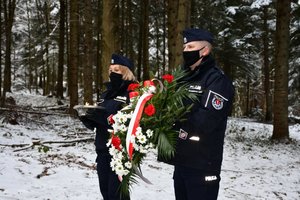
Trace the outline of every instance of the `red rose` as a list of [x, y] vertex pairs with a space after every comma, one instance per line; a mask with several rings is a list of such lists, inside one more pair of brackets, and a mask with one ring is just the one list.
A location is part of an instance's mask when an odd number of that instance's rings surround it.
[[139, 84], [137, 83], [132, 83], [128, 86], [127, 91], [133, 91], [139, 87]]
[[112, 141], [111, 142], [114, 147], [119, 150], [121, 150], [120, 145], [121, 145], [121, 141], [119, 137], [115, 136], [112, 136]]
[[165, 74], [167, 75], [163, 75], [162, 78], [168, 82], [169, 83], [170, 83], [174, 80], [174, 76], [170, 74]]
[[153, 104], [150, 104], [146, 107], [145, 107], [144, 111], [146, 115], [151, 116], [155, 114], [156, 110]]
[[150, 80], [148, 80], [144, 81], [144, 85], [143, 83], [144, 87], [146, 87], [155, 86], [154, 82]]
[[134, 97], [139, 96], [139, 93], [135, 91], [131, 92], [129, 94], [130, 99]]

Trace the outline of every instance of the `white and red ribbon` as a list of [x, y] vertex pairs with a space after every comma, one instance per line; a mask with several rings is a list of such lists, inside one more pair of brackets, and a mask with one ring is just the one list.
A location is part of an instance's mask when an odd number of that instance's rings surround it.
[[134, 136], [136, 135], [136, 131], [139, 126], [140, 121], [146, 102], [152, 98], [153, 94], [149, 93], [144, 93], [139, 99], [136, 106], [132, 116], [131, 120], [129, 124], [127, 133], [126, 138], [126, 146], [127, 150], [130, 160], [132, 160], [132, 156], [134, 148], [133, 145], [132, 140], [132, 136]]

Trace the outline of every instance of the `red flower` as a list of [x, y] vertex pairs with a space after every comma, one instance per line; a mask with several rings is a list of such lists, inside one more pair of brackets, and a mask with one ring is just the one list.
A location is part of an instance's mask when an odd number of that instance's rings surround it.
[[161, 77], [165, 80], [169, 83], [170, 83], [174, 80], [174, 76], [170, 74], [166, 74]]
[[156, 110], [153, 104], [150, 104], [146, 107], [145, 107], [144, 111], [146, 115], [151, 116], [155, 114]]
[[113, 114], [111, 114], [107, 119], [109, 125], [116, 123], [115, 122], [113, 119]]
[[154, 82], [150, 80], [145, 80], [143, 86], [144, 84], [144, 88], [145, 87], [155, 86]]
[[127, 91], [133, 91], [139, 87], [139, 84], [137, 83], [132, 83], [128, 86]]
[[135, 91], [131, 92], [129, 94], [130, 99], [139, 95], [139, 93]]
[[112, 141], [111, 142], [114, 147], [119, 150], [121, 150], [120, 145], [121, 145], [121, 141], [119, 137], [115, 136], [112, 136]]

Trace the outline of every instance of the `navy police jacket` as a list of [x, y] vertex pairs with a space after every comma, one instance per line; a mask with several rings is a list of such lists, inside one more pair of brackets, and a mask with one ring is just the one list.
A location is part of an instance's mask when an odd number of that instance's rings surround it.
[[191, 111], [186, 116], [186, 120], [175, 125], [175, 128], [179, 133], [176, 149], [175, 157], [172, 159], [171, 163], [182, 166], [208, 171], [220, 172], [223, 153], [223, 147], [225, 131], [227, 122], [227, 118], [230, 113], [234, 94], [234, 89], [232, 83], [216, 65], [214, 60], [211, 56], [207, 56], [197, 69], [183, 79], [183, 81], [189, 83], [189, 92], [198, 94], [198, 101], [193, 102], [187, 99], [184, 103], [187, 105], [194, 104]]
[[80, 119], [86, 127], [92, 130], [96, 129], [95, 144], [97, 153], [108, 153], [108, 148], [106, 145], [110, 136], [108, 129], [113, 129], [109, 123], [108, 118], [111, 114], [116, 114], [119, 110], [123, 108], [124, 104], [129, 104], [129, 94], [127, 90], [128, 86], [131, 82], [129, 81], [123, 81], [123, 83], [119, 89], [113, 89], [110, 83], [107, 83], [107, 90], [102, 94], [99, 103], [98, 101], [98, 106], [104, 107], [101, 109], [89, 109], [85, 115], [80, 117]]

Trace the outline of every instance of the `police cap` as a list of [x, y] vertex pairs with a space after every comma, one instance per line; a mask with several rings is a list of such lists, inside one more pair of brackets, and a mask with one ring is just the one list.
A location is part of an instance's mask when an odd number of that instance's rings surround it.
[[117, 64], [122, 65], [127, 67], [132, 71], [133, 71], [134, 65], [132, 61], [126, 57], [125, 57], [121, 55], [116, 54], [112, 54], [111, 61], [111, 63], [112, 65]]
[[185, 29], [183, 32], [183, 40], [184, 44], [185, 44], [192, 41], [206, 41], [212, 44], [213, 44], [213, 35], [209, 32], [205, 30], [201, 29], [193, 28], [189, 28], [191, 29]]

